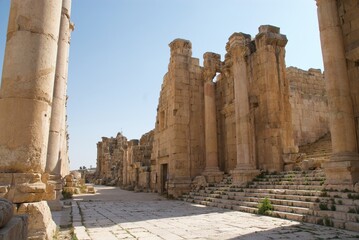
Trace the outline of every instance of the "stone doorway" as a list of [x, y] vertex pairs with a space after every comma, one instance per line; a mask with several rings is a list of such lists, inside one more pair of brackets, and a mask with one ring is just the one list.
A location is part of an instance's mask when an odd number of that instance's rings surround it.
[[168, 164], [161, 164], [161, 192], [162, 194], [166, 193], [168, 189], [167, 190], [168, 178]]

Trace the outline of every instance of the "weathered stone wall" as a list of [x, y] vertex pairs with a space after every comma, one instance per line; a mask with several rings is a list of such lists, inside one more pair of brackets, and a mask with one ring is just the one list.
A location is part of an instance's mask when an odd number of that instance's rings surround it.
[[[188, 40], [177, 39], [169, 44], [171, 53], [168, 71], [164, 76], [158, 104], [156, 122], [154, 131], [145, 135], [139, 140], [127, 141], [121, 162], [122, 166], [123, 186], [140, 189], [149, 189], [177, 197], [190, 189], [191, 181], [197, 176], [203, 174], [208, 182], [222, 177], [223, 172], [242, 175], [247, 173], [247, 178], [239, 177], [239, 181], [247, 180], [259, 173], [259, 169], [271, 171], [282, 171], [290, 156], [298, 151], [297, 145], [314, 141], [328, 131], [326, 109], [326, 102], [323, 77], [320, 71], [312, 69], [308, 72], [294, 68], [285, 69], [285, 46], [287, 42], [286, 36], [279, 32], [279, 28], [272, 26], [260, 26], [258, 35], [253, 39], [247, 34], [236, 33], [231, 36], [227, 45], [225, 59], [221, 63], [219, 54], [211, 53], [204, 54], [204, 67], [199, 66], [199, 60], [192, 57], [192, 46]], [[117, 145], [116, 140], [105, 139], [97, 145], [100, 153], [97, 171], [103, 176], [109, 178], [113, 177], [113, 165], [116, 161], [110, 145]], [[206, 134], [212, 134], [213, 128], [217, 135], [218, 143], [206, 140]], [[238, 150], [247, 146], [246, 163], [239, 157]], [[214, 86], [214, 106], [210, 105]], [[244, 112], [236, 104], [249, 108]], [[243, 87], [247, 88], [246, 97], [243, 97]], [[217, 144], [218, 160], [214, 155]], [[244, 136], [235, 136], [243, 132]], [[211, 173], [217, 176], [211, 178]]]
[[127, 138], [120, 133], [117, 134], [116, 138], [109, 138], [103, 137], [101, 142], [97, 143], [97, 166], [95, 176], [96, 181], [101, 184], [110, 185], [115, 185], [127, 188], [133, 189], [135, 188], [140, 190], [149, 188], [149, 182], [150, 158], [152, 150], [153, 135], [153, 131], [150, 131], [142, 136], [140, 140], [133, 140], [127, 141]]
[[191, 44], [188, 40], [177, 39], [170, 43], [171, 53], [170, 63], [162, 87], [158, 107], [156, 125], [154, 133], [154, 149], [152, 155], [152, 170], [157, 171], [153, 175], [154, 184], [157, 191], [164, 192], [167, 183], [169, 194], [175, 195], [188, 190], [192, 178], [200, 174], [204, 168], [204, 122], [202, 69], [199, 65], [199, 59], [192, 58]]
[[124, 156], [124, 149], [127, 144], [127, 139], [119, 132], [115, 138], [109, 138], [103, 137], [101, 142], [97, 143], [97, 165], [96, 178], [102, 180], [98, 181], [103, 184], [118, 185], [122, 184], [122, 172]]
[[320, 137], [326, 134], [329, 130], [328, 119], [329, 115], [328, 113], [327, 98], [325, 86], [324, 76], [319, 69], [310, 69], [306, 71], [293, 67], [288, 67], [286, 72], [290, 87], [290, 98], [289, 98], [292, 109], [292, 113], [293, 131], [295, 144], [299, 146], [314, 142]]

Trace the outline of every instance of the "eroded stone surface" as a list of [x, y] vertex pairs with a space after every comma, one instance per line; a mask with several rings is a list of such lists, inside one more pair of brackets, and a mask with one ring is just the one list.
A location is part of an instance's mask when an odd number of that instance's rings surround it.
[[28, 214], [29, 218], [28, 223], [28, 239], [38, 239], [49, 240], [53, 237], [56, 230], [56, 225], [52, 219], [52, 216], [49, 208], [45, 200], [40, 202], [28, 203], [24, 203], [19, 206], [16, 211], [16, 214]]

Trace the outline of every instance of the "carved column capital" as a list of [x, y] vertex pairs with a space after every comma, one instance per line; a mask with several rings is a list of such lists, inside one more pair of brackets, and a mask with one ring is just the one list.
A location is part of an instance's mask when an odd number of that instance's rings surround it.
[[237, 57], [243, 58], [247, 56], [249, 54], [249, 50], [248, 46], [251, 40], [251, 36], [247, 34], [241, 33], [233, 33], [229, 38], [229, 40], [227, 44], [226, 49], [231, 55], [231, 56], [236, 58]]
[[267, 45], [275, 45], [281, 47], [285, 47], [288, 41], [286, 35], [281, 34], [279, 29], [281, 28], [270, 25], [263, 25], [259, 27], [259, 32], [256, 36], [255, 40], [257, 49]]
[[183, 55], [187, 56], [191, 56], [192, 54], [192, 45], [190, 41], [183, 39], [174, 39], [169, 45], [171, 52], [171, 56], [175, 54]]
[[220, 62], [221, 57], [220, 54], [210, 52], [206, 52], [203, 56], [204, 60], [204, 68], [203, 75], [205, 82], [212, 81], [215, 76], [217, 72], [221, 72], [222, 64], [221, 60]]

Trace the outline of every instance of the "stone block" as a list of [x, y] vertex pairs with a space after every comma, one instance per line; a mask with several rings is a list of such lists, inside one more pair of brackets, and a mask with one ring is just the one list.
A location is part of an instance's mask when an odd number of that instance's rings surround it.
[[12, 218], [4, 227], [0, 228], [0, 240], [24, 240], [28, 239], [28, 216], [26, 215], [19, 215], [12, 217]]
[[24, 203], [19, 206], [17, 210], [16, 214], [28, 214], [28, 224], [29, 222], [28, 229], [29, 229], [28, 236], [29, 239], [44, 239], [42, 240], [52, 239], [56, 230], [56, 225], [52, 219], [52, 215], [51, 214], [50, 209], [45, 201], [33, 203]]

